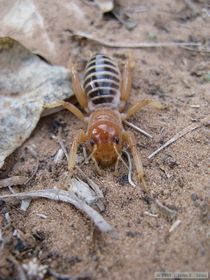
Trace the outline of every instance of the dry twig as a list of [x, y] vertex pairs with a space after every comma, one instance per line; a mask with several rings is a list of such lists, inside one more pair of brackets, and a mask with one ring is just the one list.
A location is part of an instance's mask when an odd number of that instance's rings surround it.
[[64, 156], [64, 152], [61, 147], [60, 149], [59, 147], [59, 149], [56, 153], [54, 159], [54, 163], [56, 164], [60, 164], [58, 163], [62, 162], [63, 156]]
[[159, 216], [157, 214], [153, 214], [147, 211], [145, 211], [144, 214], [148, 216], [157, 218]]
[[159, 152], [167, 147], [176, 141], [183, 136], [192, 131], [202, 126], [202, 124], [200, 123], [198, 124], [192, 124], [185, 128], [179, 132], [173, 137], [169, 140], [163, 145], [148, 156], [148, 159], [151, 159], [152, 158], [159, 153]]
[[142, 129], [138, 127], [132, 123], [125, 120], [124, 123], [137, 131], [150, 138], [152, 138], [152, 135], [148, 133]]
[[23, 176], [14, 176], [12, 177], [0, 180], [0, 189], [3, 188], [10, 187], [16, 185], [22, 185], [26, 183], [28, 179], [27, 177]]
[[99, 229], [102, 232], [110, 232], [114, 231], [110, 224], [108, 224], [100, 214], [92, 208], [84, 201], [78, 198], [74, 193], [58, 189], [44, 189], [46, 190], [41, 190], [29, 192], [15, 193], [17, 194], [6, 195], [0, 196], [0, 199], [13, 198], [23, 199], [32, 198], [39, 198], [37, 197], [52, 199], [50, 200], [60, 201], [72, 204], [73, 205], [87, 215], [94, 223]]
[[173, 232], [181, 223], [181, 220], [176, 220], [172, 225], [169, 230], [169, 233]]
[[160, 210], [161, 210], [162, 214], [170, 220], [175, 219], [173, 218], [177, 215], [177, 211], [171, 209], [165, 205], [161, 204], [163, 203], [161, 202], [160, 201], [156, 199], [155, 201], [154, 201]]
[[206, 53], [210, 53], [210, 48], [205, 47], [207, 48], [203, 47], [205, 46], [199, 45], [201, 46], [181, 46], [181, 48], [182, 48], [189, 51], [194, 52]]
[[60, 280], [91, 280], [93, 279], [92, 274], [88, 272], [84, 272], [80, 274], [73, 276], [65, 274], [60, 274], [52, 270], [49, 270], [49, 273], [57, 279]]
[[201, 43], [189, 42], [164, 42], [160, 43], [140, 42], [127, 42], [129, 43], [123, 42], [116, 42], [108, 41], [101, 39], [96, 38], [90, 34], [89, 33], [81, 32], [77, 31], [79, 32], [74, 33], [70, 30], [68, 30], [73, 36], [77, 36], [82, 37], [88, 39], [105, 46], [107, 47], [118, 48], [145, 48], [164, 47], [171, 47], [192, 46], [190, 47], [194, 46], [198, 47], [201, 46]]

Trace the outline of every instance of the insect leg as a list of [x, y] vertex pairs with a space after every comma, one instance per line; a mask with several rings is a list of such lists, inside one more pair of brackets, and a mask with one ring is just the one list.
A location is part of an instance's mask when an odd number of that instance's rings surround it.
[[46, 108], [55, 108], [61, 106], [62, 106], [66, 109], [72, 113], [78, 118], [82, 121], [85, 121], [85, 118], [83, 114], [77, 107], [72, 104], [68, 102], [62, 101], [57, 101], [57, 102], [47, 105], [43, 106]]
[[72, 144], [69, 156], [68, 164], [68, 168], [71, 174], [72, 172], [73, 174], [73, 170], [75, 166], [76, 162], [76, 158], [78, 147], [80, 144], [86, 142], [87, 138], [87, 136], [83, 130], [79, 130], [75, 136]]
[[126, 120], [127, 119], [133, 115], [147, 105], [151, 105], [153, 107], [157, 109], [163, 109], [166, 107], [159, 102], [151, 99], [144, 99], [139, 101], [134, 105], [130, 108], [128, 109], [127, 113], [123, 114], [122, 115], [122, 120]]
[[121, 112], [124, 108], [126, 103], [129, 98], [131, 90], [132, 76], [132, 71], [134, 67], [134, 61], [131, 55], [129, 55], [128, 59], [124, 66], [122, 75], [121, 90], [121, 106], [120, 110]]
[[137, 150], [135, 137], [133, 133], [130, 131], [124, 131], [123, 134], [123, 138], [124, 140], [128, 145], [131, 151], [133, 158], [137, 173], [137, 178], [143, 185], [144, 191], [147, 192], [148, 192], [148, 190], [146, 184], [144, 180], [144, 174], [143, 167], [139, 154]]
[[71, 74], [72, 80], [72, 85], [73, 91], [79, 103], [82, 108], [86, 108], [88, 103], [86, 94], [85, 94], [84, 90], [81, 85], [78, 72], [77, 71], [75, 67], [71, 62], [69, 65], [69, 66]]

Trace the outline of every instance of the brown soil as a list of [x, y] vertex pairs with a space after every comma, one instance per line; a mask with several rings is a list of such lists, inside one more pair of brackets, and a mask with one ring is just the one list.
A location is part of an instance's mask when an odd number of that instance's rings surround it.
[[[82, 168], [99, 186], [105, 195], [106, 209], [101, 215], [116, 229], [117, 234], [116, 238], [108, 234], [100, 234], [85, 216], [71, 206], [43, 199], [34, 200], [25, 214], [19, 210], [19, 202], [0, 203], [1, 214], [0, 218], [2, 234], [6, 239], [0, 263], [0, 279], [19, 279], [18, 272], [9, 257], [13, 255], [20, 264], [26, 263], [34, 257], [38, 259], [39, 263], [48, 265], [50, 269], [62, 274], [77, 275], [87, 271], [90, 275], [86, 279], [121, 279], [125, 280], [154, 279], [155, 271], [208, 271], [210, 263], [210, 208], [209, 204], [210, 192], [208, 170], [208, 127], [205, 125], [180, 139], [151, 160], [147, 158], [153, 151], [185, 127], [206, 117], [209, 112], [209, 81], [205, 78], [209, 70], [209, 53], [191, 51], [181, 48], [132, 49], [136, 62], [133, 80], [132, 94], [128, 106], [143, 98], [154, 98], [169, 106], [166, 110], [160, 111], [147, 107], [130, 120], [153, 135], [151, 140], [140, 134], [135, 133], [145, 172], [145, 178], [153, 196], [178, 214], [173, 220], [162, 214], [151, 199], [141, 199], [141, 189], [132, 187], [128, 184], [125, 167], [121, 166], [118, 177], [114, 176], [112, 168], [103, 171], [103, 176], [96, 176], [92, 162]], [[61, 126], [61, 135], [68, 150], [77, 130], [83, 127], [81, 122], [65, 110], [42, 119], [29, 139], [8, 159], [5, 167], [1, 174], [1, 178], [17, 175], [29, 176], [37, 164], [26, 148], [32, 145], [37, 153], [40, 163], [36, 175], [28, 184], [26, 188], [22, 187], [19, 191], [59, 187], [68, 165], [65, 159], [56, 167], [53, 158], [60, 146], [51, 138]], [[158, 41], [171, 41], [175, 38], [181, 40], [194, 40], [205, 43], [209, 41], [209, 17], [204, 17], [201, 11], [205, 6], [205, 1], [193, 1], [197, 13], [187, 6], [183, 1], [146, 1], [149, 11], [135, 14], [139, 25], [132, 31], [128, 32], [128, 39], [146, 41], [152, 38]], [[101, 46], [85, 40], [79, 42], [72, 38], [71, 49], [76, 48], [74, 60], [78, 62], [78, 66], [81, 71], [89, 56], [89, 52], [105, 51]], [[115, 32], [119, 40], [123, 41], [121, 31], [126, 29], [115, 20], [106, 17], [102, 22], [104, 33]], [[120, 62], [125, 61], [125, 51], [121, 49], [105, 49], [106, 53], [112, 55]], [[169, 230], [177, 218], [182, 223], [170, 234]], [[5, 218], [5, 212], [9, 212], [11, 223], [7, 225]], [[12, 235], [15, 229], [20, 233], [20, 239]], [[46, 219], [38, 218], [37, 213], [47, 215]], [[57, 279], [52, 276], [46, 274], [45, 279]], [[156, 217], [148, 216], [147, 212], [154, 213]], [[96, 34], [100, 34], [100, 25]]]

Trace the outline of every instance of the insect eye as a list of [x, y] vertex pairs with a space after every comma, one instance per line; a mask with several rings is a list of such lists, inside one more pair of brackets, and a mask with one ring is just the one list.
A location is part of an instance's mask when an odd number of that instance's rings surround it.
[[120, 142], [118, 137], [114, 137], [114, 141], [116, 144], [120, 144], [118, 143]]
[[95, 142], [92, 138], [90, 141], [90, 145], [93, 146], [94, 146]]

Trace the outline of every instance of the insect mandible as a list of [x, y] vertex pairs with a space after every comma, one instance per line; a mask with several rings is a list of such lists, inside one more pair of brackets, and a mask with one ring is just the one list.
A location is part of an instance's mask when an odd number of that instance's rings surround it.
[[68, 161], [68, 168], [71, 174], [75, 166], [78, 147], [81, 143], [85, 144], [90, 154], [90, 157], [95, 163], [97, 170], [99, 170], [99, 165], [104, 166], [109, 166], [115, 163], [115, 169], [117, 168], [121, 155], [122, 148], [127, 144], [130, 149], [134, 162], [137, 173], [137, 179], [145, 185], [143, 168], [141, 160], [137, 150], [135, 137], [133, 132], [124, 130], [122, 122], [128, 119], [146, 105], [150, 105], [158, 109], [164, 108], [158, 101], [148, 99], [144, 99], [137, 102], [124, 114], [123, 111], [130, 95], [133, 64], [132, 60], [130, 56], [124, 66], [122, 74], [121, 74], [118, 66], [112, 58], [102, 54], [95, 54], [86, 65], [83, 86], [81, 86], [79, 75], [74, 66], [75, 65], [71, 65], [71, 71], [73, 91], [81, 107], [88, 113], [87, 117], [75, 106], [69, 102], [61, 101], [45, 106], [48, 108], [53, 108], [61, 105], [72, 113], [83, 122], [87, 124], [87, 133], [83, 130], [79, 130], [73, 140]]

